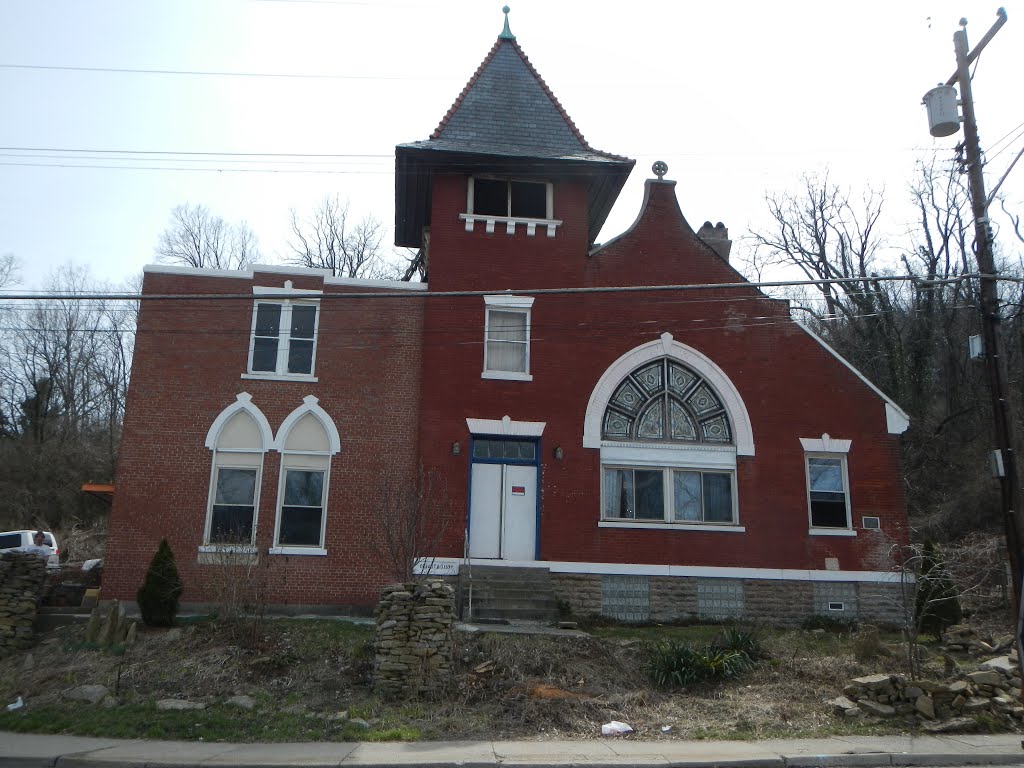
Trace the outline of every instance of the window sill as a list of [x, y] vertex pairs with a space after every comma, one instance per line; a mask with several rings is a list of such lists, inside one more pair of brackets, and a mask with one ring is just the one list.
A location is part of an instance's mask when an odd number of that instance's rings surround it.
[[837, 536], [854, 537], [858, 536], [857, 531], [846, 528], [819, 528], [811, 527], [808, 531], [808, 535], [815, 536]]
[[267, 554], [276, 555], [292, 555], [315, 556], [325, 556], [328, 554], [326, 548], [314, 547], [286, 546], [270, 547]]
[[484, 222], [486, 234], [493, 234], [497, 224], [504, 224], [508, 235], [514, 235], [517, 225], [525, 225], [527, 237], [535, 236], [537, 227], [546, 227], [548, 238], [554, 238], [558, 227], [562, 224], [562, 220], [496, 216], [483, 214], [463, 213], [458, 217], [465, 222], [465, 228], [467, 232], [473, 232], [476, 221]]
[[482, 379], [506, 380], [523, 381], [533, 381], [532, 374], [520, 372], [504, 371], [484, 371], [481, 375]]
[[668, 530], [711, 532], [745, 533], [746, 529], [742, 526], [725, 524], [710, 524], [657, 522], [653, 521], [647, 522], [638, 522], [603, 520], [598, 523], [598, 528], [641, 529]]
[[257, 548], [251, 545], [229, 545], [203, 544], [198, 547], [198, 552], [202, 554], [256, 554]]
[[263, 380], [285, 381], [304, 382], [310, 382], [315, 383], [319, 381], [317, 376], [309, 374], [281, 374], [269, 373], [242, 373], [240, 378], [244, 379]]

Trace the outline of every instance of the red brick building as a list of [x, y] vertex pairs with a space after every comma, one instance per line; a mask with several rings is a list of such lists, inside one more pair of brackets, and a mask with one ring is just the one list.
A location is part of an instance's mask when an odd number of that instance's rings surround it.
[[132, 599], [160, 537], [170, 540], [186, 585], [185, 602], [209, 602], [222, 558], [257, 555], [272, 566], [271, 603], [347, 607], [371, 605], [397, 568], [389, 534], [426, 509], [430, 520], [418, 539], [419, 568], [450, 575], [485, 564], [545, 569], [559, 597], [577, 610], [634, 619], [694, 616], [790, 618], [817, 611], [842, 616], [891, 616], [898, 600], [889, 549], [907, 538], [898, 445], [908, 418], [894, 403], [731, 266], [725, 227], [690, 228], [662, 168], [656, 167], [634, 226], [603, 246], [594, 241], [635, 162], [590, 147], [506, 29], [430, 138], [396, 148], [396, 243], [422, 249], [430, 272], [427, 284], [340, 279], [315, 270], [269, 267], [237, 272], [147, 268], [108, 551], [104, 596]]

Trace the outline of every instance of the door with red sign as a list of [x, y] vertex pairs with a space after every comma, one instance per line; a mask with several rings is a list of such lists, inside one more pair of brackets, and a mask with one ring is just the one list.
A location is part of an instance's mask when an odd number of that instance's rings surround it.
[[[476, 440], [474, 446], [470, 494], [469, 545], [471, 557], [523, 561], [536, 560], [537, 496], [538, 469], [535, 463], [535, 443], [530, 442], [523, 446], [515, 445], [523, 441]], [[520, 463], [505, 463], [511, 459]]]

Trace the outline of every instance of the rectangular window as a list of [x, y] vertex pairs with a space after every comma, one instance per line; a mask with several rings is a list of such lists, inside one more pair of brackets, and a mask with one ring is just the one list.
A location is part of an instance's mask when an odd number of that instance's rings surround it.
[[822, 456], [808, 455], [806, 461], [809, 505], [812, 528], [850, 528], [848, 500], [846, 460], [844, 456]]
[[492, 216], [505, 218], [546, 219], [552, 218], [550, 184], [546, 182], [541, 182], [474, 177], [471, 181], [470, 203], [468, 213], [480, 216]]
[[254, 468], [234, 468], [218, 467], [216, 471], [208, 544], [250, 544], [253, 536], [256, 491], [258, 470]]
[[305, 546], [318, 547], [322, 546], [323, 500], [324, 472], [318, 471], [288, 469], [285, 474], [282, 506], [280, 512], [278, 539], [278, 546]]
[[530, 342], [532, 297], [502, 296], [485, 296], [485, 333], [483, 377], [511, 379], [530, 380]]
[[249, 372], [281, 375], [308, 376], [313, 374], [319, 303], [257, 301], [254, 313]]
[[607, 520], [636, 520], [699, 524], [706, 523], [732, 525], [734, 521], [733, 488], [732, 473], [673, 469], [604, 468], [604, 497], [603, 518]]
[[489, 309], [487, 317], [487, 332], [485, 368], [489, 371], [496, 371], [528, 373], [528, 311]]

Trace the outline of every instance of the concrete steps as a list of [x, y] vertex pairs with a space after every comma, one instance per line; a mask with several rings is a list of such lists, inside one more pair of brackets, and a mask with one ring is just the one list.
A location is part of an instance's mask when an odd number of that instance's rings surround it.
[[[464, 621], [509, 622], [557, 622], [559, 618], [558, 604], [555, 598], [548, 568], [510, 568], [498, 566], [473, 565], [460, 571], [461, 610]], [[470, 613], [470, 593], [472, 589], [472, 610]]]

